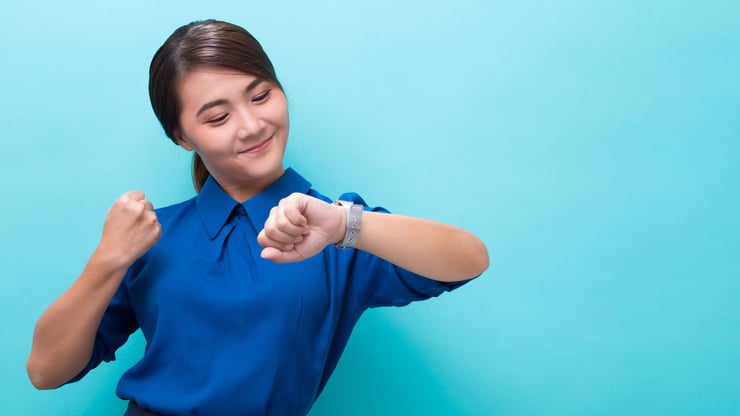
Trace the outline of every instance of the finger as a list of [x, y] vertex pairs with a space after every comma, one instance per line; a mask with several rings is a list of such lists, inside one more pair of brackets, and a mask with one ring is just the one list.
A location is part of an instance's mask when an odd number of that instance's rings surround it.
[[264, 247], [273, 247], [278, 248], [282, 250], [288, 249], [292, 249], [296, 245], [302, 242], [304, 238], [303, 236], [298, 236], [288, 240], [280, 240], [271, 238], [268, 234], [264, 228], [258, 235], [257, 240], [260, 245]]
[[302, 234], [295, 235], [286, 233], [279, 229], [274, 227], [267, 227], [263, 229], [263, 230], [266, 237], [271, 241], [278, 244], [294, 244], [302, 240], [303, 236]]
[[292, 250], [297, 242], [292, 239], [285, 238], [283, 239], [277, 239], [270, 237], [268, 233], [264, 232], [258, 238], [258, 243], [264, 247], [271, 247], [276, 248], [280, 250]]
[[261, 257], [265, 259], [270, 260], [276, 263], [282, 263], [295, 262], [303, 260], [304, 258], [300, 253], [294, 250], [288, 251], [283, 251], [276, 249], [272, 247], [269, 247], [262, 250]]
[[271, 247], [276, 248], [282, 250], [289, 249], [293, 248], [294, 244], [290, 242], [285, 242], [273, 239], [267, 233], [265, 229], [262, 229], [258, 235], [257, 240], [259, 244], [263, 247]]
[[155, 242], [161, 237], [162, 233], [162, 229], [161, 225], [157, 220], [156, 222], [152, 228], [152, 232], [154, 239]]
[[142, 214], [147, 211], [146, 205], [139, 200], [128, 199], [124, 199], [121, 203], [121, 208], [126, 212], [132, 213], [138, 216]]
[[132, 190], [130, 191], [129, 191], [124, 194], [127, 198], [135, 201], [139, 201], [144, 199], [145, 197], [144, 193], [140, 191], [136, 190]]
[[265, 259], [271, 260], [279, 263], [281, 258], [283, 257], [283, 252], [273, 247], [266, 247], [261, 251], [260, 256]]
[[[291, 220], [283, 207], [278, 206], [272, 209], [270, 216], [266, 222], [264, 228], [269, 232], [267, 233], [277, 232], [291, 236], [296, 237], [307, 233], [307, 228], [305, 224], [301, 223], [300, 219], [293, 215], [294, 220]], [[279, 234], [275, 234], [276, 239]], [[274, 237], [271, 233], [270, 237]]]
[[157, 213], [152, 210], [148, 210], [143, 213], [143, 217], [147, 220], [150, 226], [157, 226], [161, 227], [161, 225], [158, 220]]
[[149, 200], [145, 199], [144, 199], [140, 201], [145, 207], [148, 211], [153, 211], [154, 209], [152, 204]]
[[308, 222], [306, 218], [300, 208], [297, 202], [292, 203], [288, 202], [282, 207], [282, 213], [289, 223], [297, 226], [301, 228], [300, 230], [301, 234], [305, 234], [308, 230], [307, 226]]

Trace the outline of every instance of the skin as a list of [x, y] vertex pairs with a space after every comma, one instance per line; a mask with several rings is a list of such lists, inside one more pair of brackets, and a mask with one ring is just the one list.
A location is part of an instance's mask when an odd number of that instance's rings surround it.
[[27, 371], [34, 386], [40, 389], [55, 388], [72, 378], [83, 369], [91, 357], [96, 331], [107, 306], [115, 293], [129, 266], [158, 240], [161, 234], [161, 228], [151, 205], [140, 191], [129, 191], [117, 199], [107, 214], [101, 240], [78, 278], [39, 318], [34, 332], [32, 348], [27, 364]]
[[[215, 68], [194, 69], [181, 80], [179, 93], [182, 105], [179, 130], [173, 136], [184, 149], [197, 152], [214, 178], [230, 196], [239, 201], [244, 201], [261, 192], [284, 173], [283, 158], [288, 138], [289, 124], [286, 97], [276, 85], [239, 72]], [[32, 348], [26, 369], [32, 382], [38, 389], [56, 388], [78, 374], [90, 359], [97, 329], [107, 306], [121, 282], [127, 269], [159, 240], [161, 229], [152, 206], [140, 191], [129, 191], [118, 199], [108, 212], [100, 242], [77, 280], [40, 317], [35, 329]], [[476, 236], [457, 227], [422, 219], [392, 214], [365, 212], [356, 248], [371, 253], [409, 270], [436, 280], [451, 282], [477, 277], [489, 266], [488, 250]], [[263, 246], [262, 257], [277, 262], [296, 262], [315, 255], [328, 245], [342, 240], [346, 227], [346, 214], [344, 208], [296, 192], [283, 199], [272, 210], [257, 240]]]
[[182, 109], [179, 121], [180, 127], [174, 134], [175, 139], [184, 149], [198, 153], [211, 174], [226, 192], [236, 200], [241, 202], [260, 192], [281, 176], [284, 172], [283, 159], [288, 137], [289, 125], [287, 102], [282, 90], [272, 83], [236, 71], [214, 68], [194, 69], [180, 81], [180, 96]]

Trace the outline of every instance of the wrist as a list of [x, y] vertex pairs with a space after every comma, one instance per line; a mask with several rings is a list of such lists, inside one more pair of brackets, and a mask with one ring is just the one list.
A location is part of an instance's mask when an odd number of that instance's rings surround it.
[[117, 287], [126, 273], [131, 264], [122, 257], [99, 247], [91, 255], [83, 271], [78, 280], [85, 283], [87, 287], [101, 288], [106, 287]]
[[128, 259], [119, 252], [109, 250], [101, 245], [97, 247], [89, 259], [88, 264], [95, 267], [113, 272], [122, 270], [124, 271], [128, 269], [133, 262]]
[[342, 241], [344, 237], [347, 224], [347, 218], [346, 209], [342, 206], [338, 205], [335, 201], [331, 206], [334, 211], [339, 219], [337, 223], [338, 224], [336, 229], [330, 238], [331, 244], [336, 245]]

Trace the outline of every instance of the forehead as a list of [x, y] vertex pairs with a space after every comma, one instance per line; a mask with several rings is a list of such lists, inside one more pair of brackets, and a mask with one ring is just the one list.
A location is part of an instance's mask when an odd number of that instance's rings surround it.
[[183, 109], [188, 107], [195, 106], [217, 99], [224, 99], [235, 94], [241, 94], [246, 86], [253, 82], [257, 77], [253, 75], [230, 69], [224, 68], [200, 67], [190, 71], [183, 76], [178, 84], [178, 91]]

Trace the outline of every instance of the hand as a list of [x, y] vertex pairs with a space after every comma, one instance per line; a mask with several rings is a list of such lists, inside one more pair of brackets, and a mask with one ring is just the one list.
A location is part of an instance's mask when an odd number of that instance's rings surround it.
[[328, 203], [301, 193], [294, 193], [279, 202], [278, 206], [273, 207], [263, 229], [258, 236], [258, 241], [264, 248], [261, 254], [263, 258], [272, 260], [276, 262], [293, 262], [300, 261], [318, 254], [326, 245], [335, 243], [343, 238], [346, 225], [346, 216], [344, 208]]
[[158, 240], [161, 235], [161, 226], [158, 221], [152, 205], [140, 191], [129, 191], [119, 197], [108, 211], [103, 229], [103, 233], [100, 243], [96, 252], [106, 258], [114, 260], [127, 267], [149, 250]]

